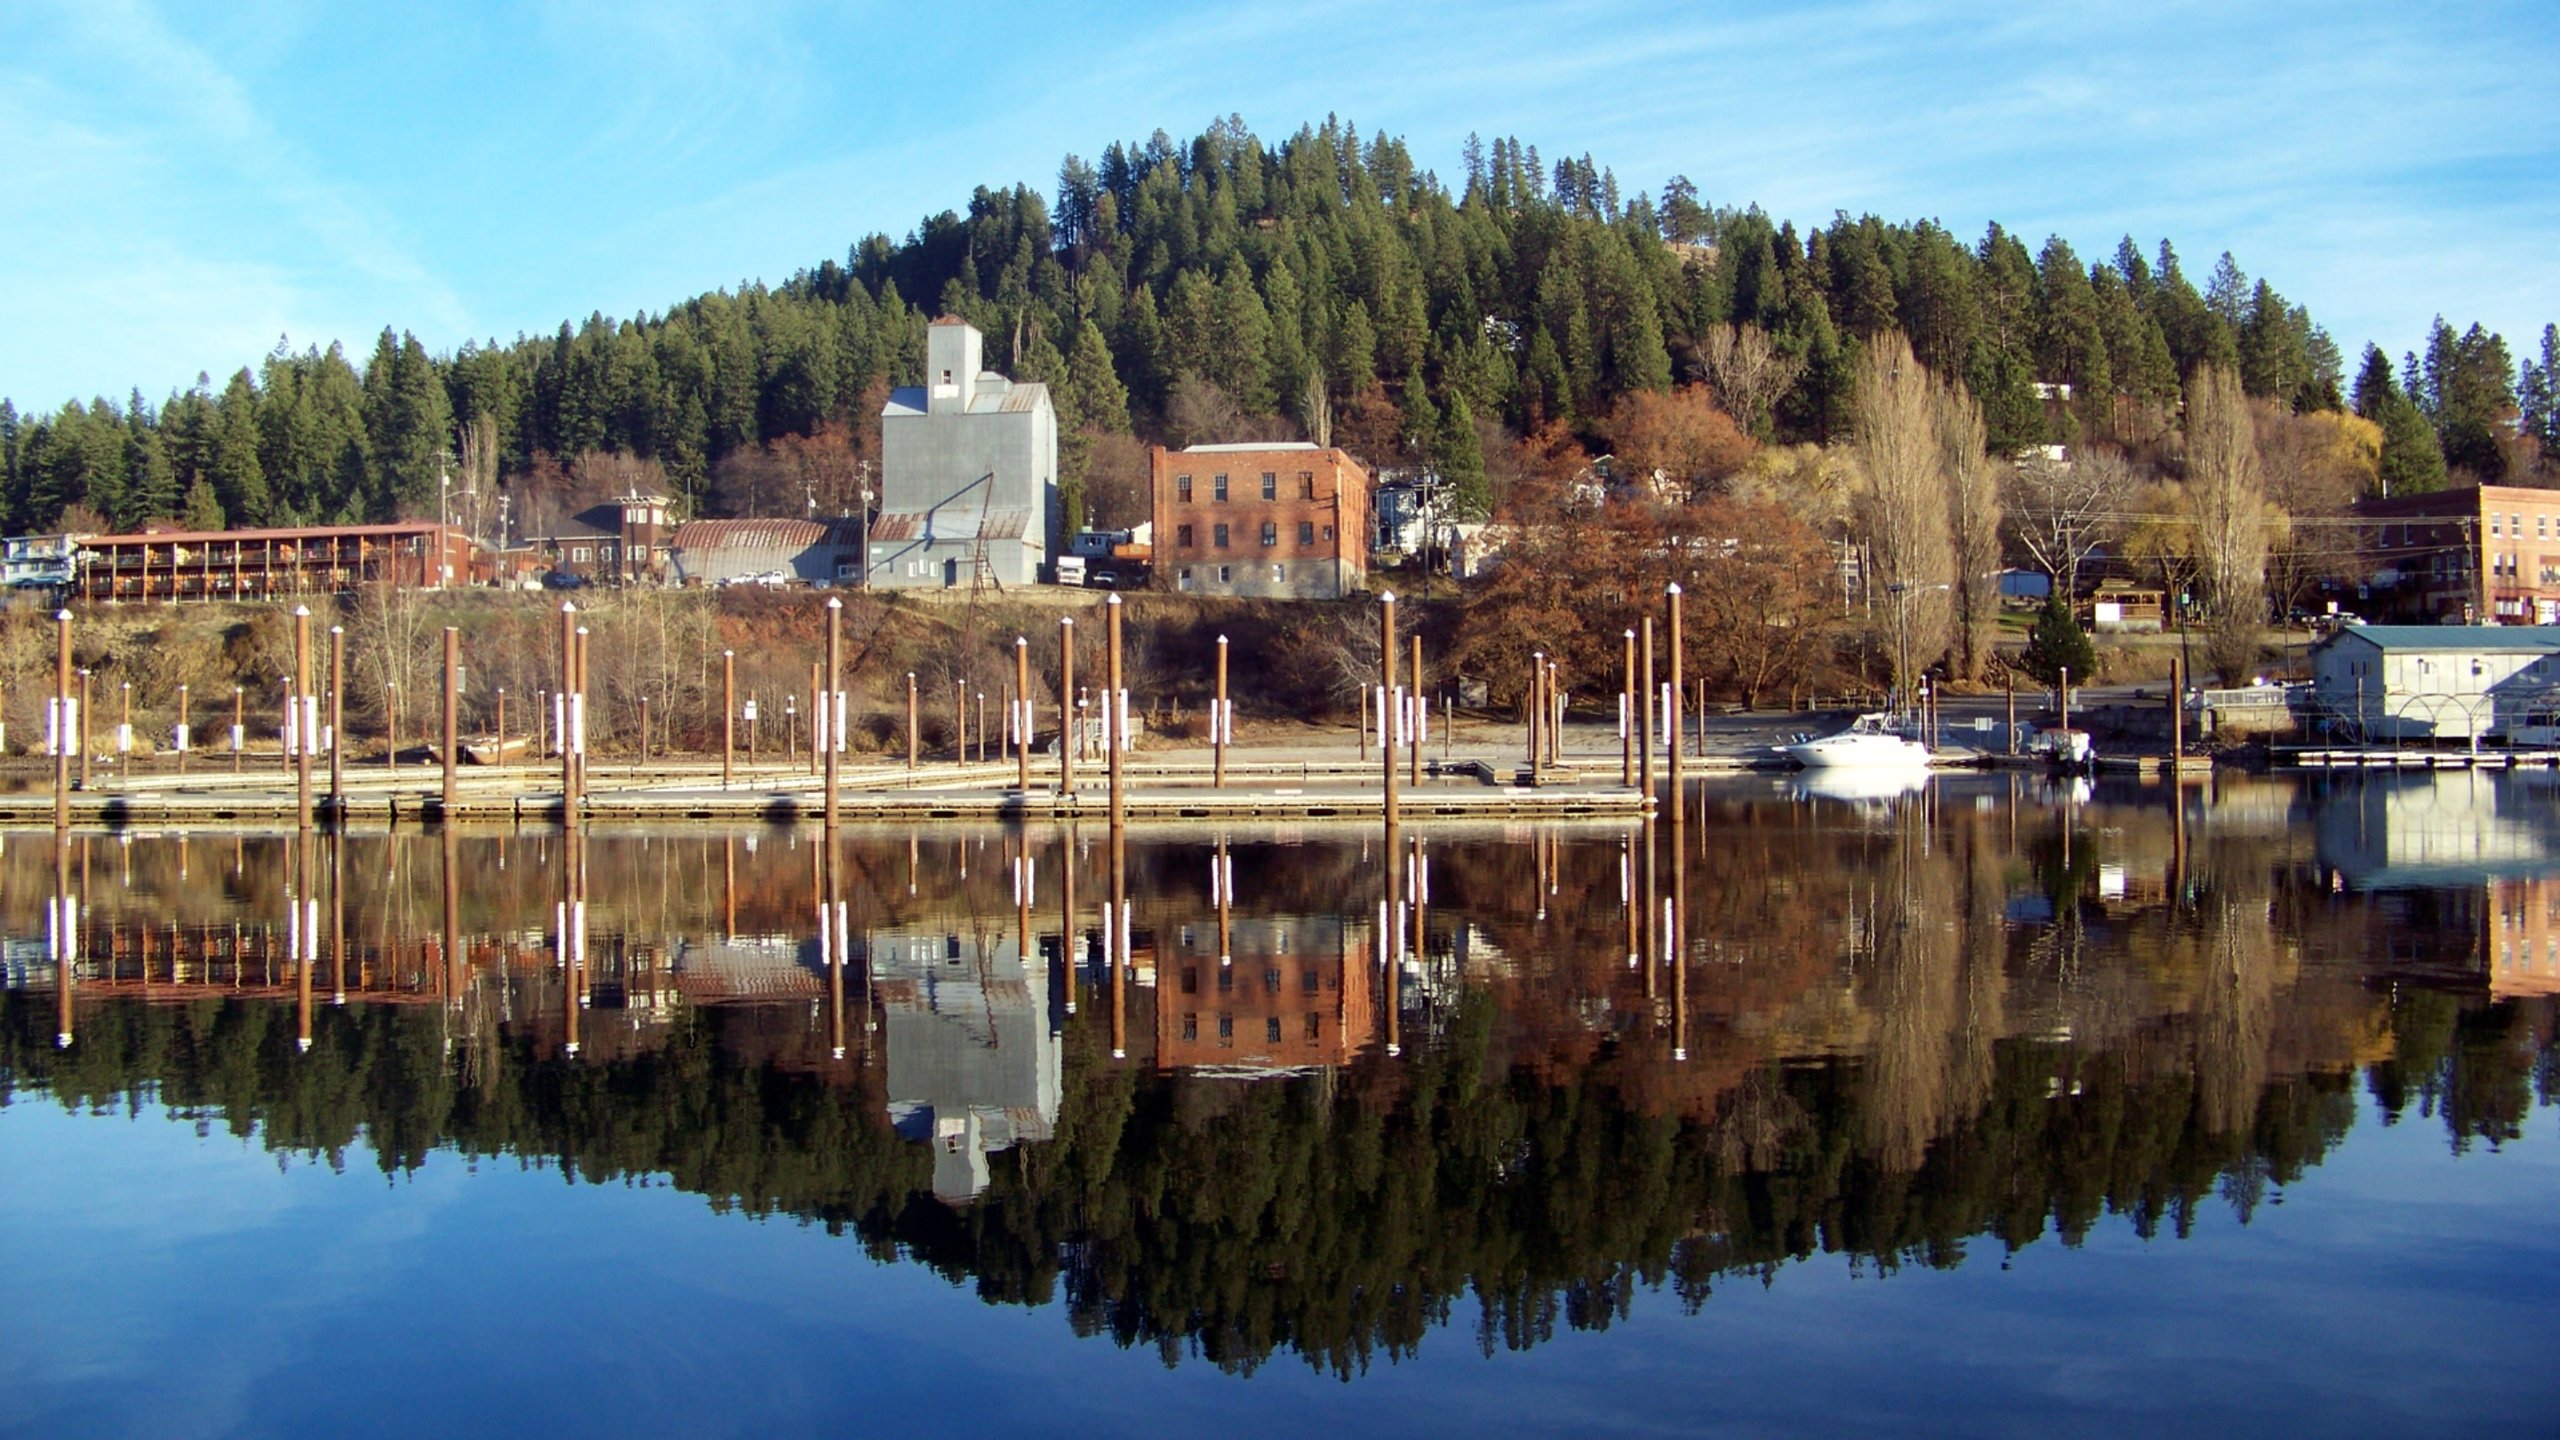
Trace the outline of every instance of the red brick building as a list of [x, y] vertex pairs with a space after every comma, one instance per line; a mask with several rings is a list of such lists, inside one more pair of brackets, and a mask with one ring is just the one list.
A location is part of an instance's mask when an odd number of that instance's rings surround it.
[[2357, 512], [2367, 523], [2363, 539], [2374, 564], [2366, 615], [2377, 620], [2524, 625], [2560, 625], [2560, 491], [2508, 486], [2474, 486], [2365, 502]]
[[1339, 598], [1365, 585], [1372, 479], [1361, 463], [1339, 449], [1297, 443], [1198, 445], [1174, 452], [1157, 446], [1150, 453], [1155, 584], [1160, 588], [1207, 594], [1317, 599]]

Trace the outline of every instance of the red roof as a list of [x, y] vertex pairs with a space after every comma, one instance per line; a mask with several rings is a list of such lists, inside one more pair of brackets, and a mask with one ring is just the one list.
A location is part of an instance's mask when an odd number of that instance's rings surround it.
[[418, 521], [368, 525], [234, 529], [214, 531], [162, 530], [86, 537], [82, 543], [88, 546], [127, 545], [149, 543], [202, 543], [212, 541], [318, 541], [345, 538], [417, 537], [452, 528], [433, 522]]
[[677, 550], [734, 549], [800, 550], [827, 543], [854, 544], [858, 542], [853, 522], [771, 518], [686, 521], [674, 529], [670, 544]]

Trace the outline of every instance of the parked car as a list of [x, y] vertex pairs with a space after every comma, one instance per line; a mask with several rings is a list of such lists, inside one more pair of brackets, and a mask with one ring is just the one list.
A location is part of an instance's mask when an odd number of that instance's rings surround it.
[[586, 583], [584, 578], [574, 573], [560, 570], [553, 570], [545, 573], [542, 578], [543, 588], [558, 590], [573, 590], [583, 588]]

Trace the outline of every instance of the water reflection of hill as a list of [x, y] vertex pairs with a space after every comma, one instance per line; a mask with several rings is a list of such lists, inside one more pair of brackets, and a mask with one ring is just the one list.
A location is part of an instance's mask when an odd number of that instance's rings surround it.
[[[1488, 1349], [1609, 1322], [1648, 1285], [1702, 1304], [1719, 1281], [1838, 1251], [1890, 1265], [1958, 1263], [1970, 1245], [2073, 1241], [2112, 1213], [2145, 1232], [2180, 1232], [2209, 1204], [2239, 1212], [2311, 1172], [2345, 1130], [2357, 1085], [2464, 1144], [2504, 1142], [2553, 1086], [2551, 1001], [2494, 989], [2489, 933], [2432, 924], [2470, 893], [2349, 887], [2271, 787], [2193, 793], [2184, 809], [2104, 789], [2057, 812], [1997, 782], [1891, 801], [1801, 804], [1757, 789], [1703, 797], [1656, 830], [1433, 840], [1393, 878], [1376, 835], [1235, 838], [1224, 866], [1201, 844], [1130, 844], [1117, 877], [1099, 834], [848, 836], [830, 867], [806, 837], [499, 838], [90, 844], [65, 856], [15, 838], [0, 859], [8, 916], [40, 916], [59, 882], [84, 901], [67, 1049], [43, 933], [14, 922], [0, 1076], [86, 1106], [145, 1093], [288, 1150], [414, 1167], [436, 1151], [533, 1157], [591, 1179], [660, 1174], [724, 1207], [804, 1216], [1018, 1302], [1061, 1301], [1080, 1330], [1249, 1367], [1284, 1349], [1344, 1370], [1415, 1345], [1474, 1297]], [[583, 950], [564, 957], [559, 917], [572, 892], [586, 905]], [[286, 896], [316, 904], [318, 935], [286, 934]], [[825, 896], [844, 903], [843, 940], [818, 938]]]

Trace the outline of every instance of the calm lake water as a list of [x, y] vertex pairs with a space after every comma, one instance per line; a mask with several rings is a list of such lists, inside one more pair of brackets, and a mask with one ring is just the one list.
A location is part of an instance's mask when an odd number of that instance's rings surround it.
[[2238, 777], [2186, 791], [1950, 776], [1919, 790], [1820, 793], [1774, 778], [1711, 784], [1650, 828], [1140, 830], [1116, 848], [1101, 828], [749, 831], [4, 837], [5, 990], [0, 990], [0, 1302], [23, 1318], [0, 1348], [0, 1433], [48, 1436], [417, 1433], [780, 1435], [923, 1426], [1050, 1433], [2134, 1432], [2248, 1425], [2270, 1433], [2551, 1433], [2559, 1413], [2560, 780], [2444, 774], [2309, 784]]

